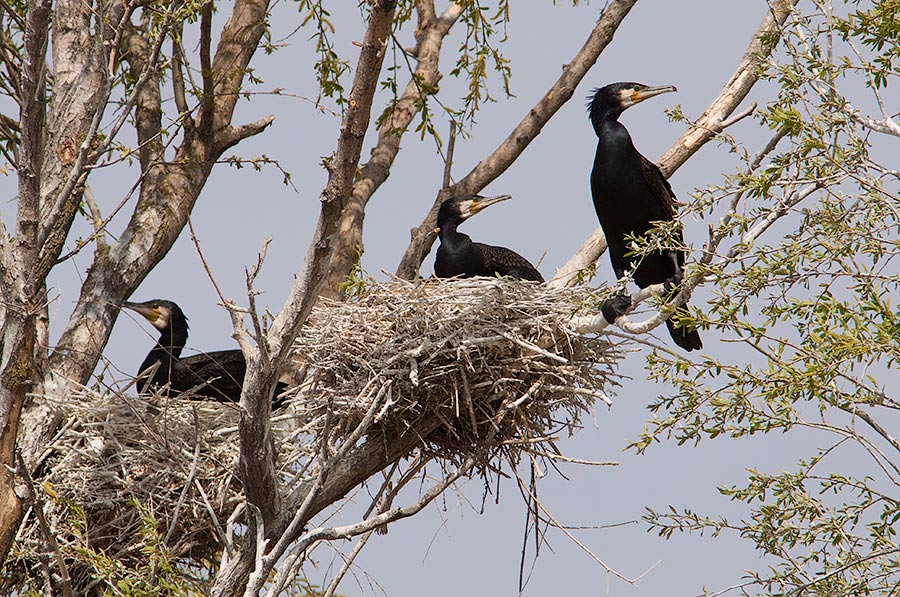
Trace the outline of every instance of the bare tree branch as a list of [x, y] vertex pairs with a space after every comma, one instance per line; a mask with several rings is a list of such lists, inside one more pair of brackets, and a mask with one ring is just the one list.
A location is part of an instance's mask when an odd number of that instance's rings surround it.
[[435, 202], [422, 224], [412, 231], [412, 239], [398, 267], [396, 274], [403, 279], [411, 279], [416, 276], [423, 260], [428, 253], [436, 237], [434, 231], [437, 213], [441, 201], [448, 195], [474, 193], [479, 191], [505, 171], [537, 136], [548, 121], [572, 96], [577, 86], [612, 39], [615, 32], [637, 0], [614, 0], [608, 4], [584, 45], [569, 64], [565, 65], [562, 74], [544, 96], [496, 149], [448, 191], [439, 193]]
[[[213, 114], [213, 123], [210, 130], [214, 135], [218, 131], [223, 131], [230, 127], [236, 103], [247, 73], [247, 68], [252, 57], [266, 28], [266, 16], [269, 5], [268, 1], [257, 0], [237, 2], [222, 32], [211, 67], [215, 110]], [[220, 153], [228, 147], [218, 147], [216, 151]]]
[[[419, 474], [431, 459], [419, 454], [395, 483], [393, 483], [393, 475], [399, 467], [396, 462], [390, 472], [385, 475], [384, 481], [373, 499], [372, 503], [362, 518], [368, 518], [372, 513], [383, 514], [390, 509], [399, 492]], [[352, 551], [344, 559], [343, 565], [327, 587], [323, 597], [333, 597], [340, 583], [365, 545], [374, 532], [379, 532], [379, 527], [372, 530], [364, 532]]]
[[241, 141], [245, 139], [258, 134], [275, 121], [275, 115], [269, 115], [254, 122], [236, 126], [229, 126], [218, 133], [218, 145], [223, 151], [232, 147]]
[[46, 97], [44, 91], [47, 47], [51, 14], [51, 0], [42, 0], [31, 5], [26, 18], [24, 58], [23, 63], [20, 115], [21, 148], [18, 169], [19, 196], [15, 236], [0, 257], [0, 289], [3, 304], [0, 334], [0, 568], [5, 561], [23, 514], [22, 500], [15, 490], [15, 466], [16, 440], [21, 412], [25, 398], [36, 383], [36, 366], [34, 354], [38, 292], [43, 288], [43, 281], [32, 276], [38, 257], [37, 237], [39, 228], [42, 152], [45, 129], [45, 111]]
[[389, 176], [391, 167], [400, 149], [400, 141], [413, 119], [422, 109], [426, 97], [434, 92], [442, 76], [439, 70], [439, 59], [443, 41], [463, 11], [463, 4], [451, 3], [440, 17], [436, 17], [433, 2], [428, 0], [417, 2], [419, 18], [416, 34], [418, 64], [403, 93], [391, 109], [390, 115], [384, 120], [379, 130], [379, 139], [371, 154], [371, 158], [361, 169], [354, 184], [350, 199], [342, 215], [335, 252], [323, 286], [323, 295], [338, 299], [344, 295], [338, 287], [347, 277], [362, 251], [362, 237], [365, 209], [373, 194]]
[[[264, 31], [268, 0], [237, 0], [222, 32], [213, 64], [215, 85], [215, 120], [223, 125], [214, 128], [210, 139], [187, 133], [173, 160], [158, 164], [150, 153], [142, 167], [144, 179], [135, 213], [116, 243], [110, 246], [106, 258], [95, 263], [89, 271], [73, 315], [50, 358], [55, 377], [44, 385], [64, 391], [70, 380], [80, 383], [87, 381], [107, 337], [120, 305], [167, 252], [183, 228], [196, 200], [212, 169], [215, 159], [226, 149], [215, 136], [217, 131], [227, 132], [226, 125], [232, 118], [237, 95], [250, 60]], [[150, 114], [142, 138], [159, 132], [159, 126], [152, 132], [157, 99], [150, 98], [143, 110]], [[146, 86], [155, 88], [158, 95], [158, 82]]]
[[[307, 255], [302, 272], [283, 308], [275, 318], [267, 337], [271, 354], [275, 355], [275, 368], [281, 365], [289, 352], [291, 343], [311, 310], [324, 279], [324, 273], [334, 253], [335, 247], [334, 236], [340, 216], [348, 201], [361, 151], [363, 139], [370, 120], [372, 103], [393, 21], [396, 0], [381, 0], [372, 7], [349, 100], [349, 105], [343, 121], [336, 151], [330, 165], [330, 176], [322, 195], [322, 207], [316, 232]], [[241, 403], [250, 413], [243, 420], [248, 421], [259, 413], [267, 418], [269, 398], [276, 379], [271, 364], [265, 376], [269, 378], [264, 391], [257, 396], [259, 405]], [[275, 487], [247, 489], [250, 500], [254, 491], [261, 490], [260, 497]], [[248, 379], [253, 379], [252, 368], [248, 368]], [[250, 441], [242, 431], [242, 440]]]
[[204, 136], [209, 133], [213, 124], [215, 101], [215, 91], [213, 80], [213, 70], [210, 57], [212, 17], [213, 13], [213, 0], [206, 0], [201, 9], [200, 34], [200, 52], [202, 91], [200, 113], [198, 119], [199, 134]]
[[781, 27], [791, 13], [797, 0], [774, 0], [770, 3], [770, 9], [751, 41], [736, 71], [725, 85], [720, 93], [707, 108], [703, 114], [689, 130], [662, 155], [657, 164], [668, 178], [708, 141], [712, 139], [723, 130], [728, 118], [746, 97], [759, 78], [762, 68], [775, 46]]
[[183, 23], [179, 22], [176, 27], [173, 33], [172, 46], [172, 80], [173, 96], [179, 115], [179, 119], [184, 126], [192, 126], [193, 122], [188, 116], [190, 110], [187, 102], [185, 89], [184, 72], [184, 62], [182, 58], [181, 47], [181, 42], [183, 34]]
[[[35, 276], [44, 279], [59, 256], [76, 214], [88, 168], [98, 156], [92, 149], [111, 91], [111, 79], [115, 70], [118, 44], [123, 27], [130, 14], [130, 8], [123, 2], [113, 2], [98, 11], [86, 3], [66, 0], [57, 4], [53, 14], [53, 99], [48, 108], [44, 155], [56, 158], [42, 162], [41, 214], [42, 224], [38, 234], [40, 254]], [[146, 76], [135, 85], [136, 94], [146, 80]], [[115, 35], [110, 31], [110, 22], [116, 25]], [[115, 137], [117, 129], [108, 136]]]
[[43, 536], [56, 564], [60, 578], [60, 591], [63, 597], [73, 597], [73, 591], [68, 570], [58, 542], [54, 533], [47, 521], [44, 512], [44, 504], [36, 487], [35, 483], [21, 454], [17, 453], [19, 464], [18, 469], [25, 482], [31, 507], [37, 519]]
[[[422, 439], [439, 427], [440, 421], [436, 419], [425, 419], [401, 435], [384, 435], [380, 432], [370, 433], [365, 441], [358, 447], [353, 449], [343, 458], [335, 462], [334, 467], [308, 506], [306, 514], [298, 521], [293, 514], [302, 504], [315, 486], [315, 480], [306, 482], [286, 500], [275, 524], [266, 533], [268, 538], [277, 540], [283, 535], [294, 541], [302, 534], [303, 525], [314, 516], [362, 483], [372, 475], [400, 459], [421, 443]], [[251, 541], [243, 541], [235, 557], [224, 560], [212, 591], [212, 596], [242, 595], [244, 583], [249, 576], [254, 558], [254, 549]], [[293, 523], [294, 533], [286, 533]]]
[[[270, 397], [277, 379], [277, 372], [287, 357], [293, 340], [312, 309], [324, 280], [324, 275], [334, 252], [335, 236], [341, 215], [349, 199], [365, 133], [370, 121], [372, 103], [392, 26], [396, 0], [382, 0], [373, 3], [335, 153], [329, 164], [329, 180], [321, 195], [322, 206], [317, 227], [301, 271], [285, 303], [273, 322], [265, 338], [258, 339], [265, 343], [272, 360], [263, 362], [257, 349], [245, 353], [247, 368], [241, 400], [242, 416], [239, 427], [241, 441], [240, 466], [245, 493], [250, 504], [258, 508], [265, 526], [264, 537], [277, 538], [290, 526], [294, 517], [284, 508], [276, 508], [278, 495], [269, 430]], [[248, 533], [237, 556], [223, 563], [212, 590], [213, 595], [237, 595], [242, 593], [256, 559], [257, 548], [250, 539], [254, 533]], [[235, 333], [246, 333], [236, 327]]]
[[[51, 396], [64, 396], [74, 384], [83, 384], [88, 380], [106, 341], [121, 304], [168, 251], [182, 230], [195, 202], [224, 146], [213, 136], [230, 122], [238, 93], [249, 63], [264, 32], [269, 0], [237, 0], [220, 36], [217, 53], [221, 60], [213, 62], [213, 68], [224, 71], [217, 77], [216, 118], [222, 125], [205, 138], [187, 132], [172, 161], [158, 162], [149, 154], [142, 170], [141, 193], [134, 213], [117, 241], [95, 260], [84, 281], [73, 313], [52, 354], [42, 384], [45, 393]], [[23, 422], [27, 443], [22, 449], [27, 461], [38, 453], [60, 421], [49, 401], [31, 401]], [[156, 99], [149, 97], [149, 103], [141, 109], [144, 115], [153, 115]], [[158, 125], [154, 132], [149, 125], [141, 135], [147, 140], [160, 132]], [[144, 90], [154, 87], [157, 95], [159, 81], [154, 77]], [[73, 84], [88, 85], [83, 76], [71, 79]], [[57, 125], [79, 119], [58, 116]], [[56, 76], [55, 83], [69, 78]], [[85, 29], [79, 22], [77, 30]], [[155, 117], [146, 119], [151, 124]]]
[[458, 128], [457, 122], [455, 120], [451, 120], [450, 127], [449, 140], [448, 140], [444, 171], [441, 189], [448, 189], [452, 183], [452, 167]]
[[341, 527], [321, 528], [313, 529], [302, 539], [302, 543], [313, 544], [318, 541], [347, 538], [367, 532], [394, 521], [414, 515], [436, 498], [448, 487], [472, 468], [476, 462], [475, 458], [470, 456], [452, 473], [430, 488], [412, 505], [402, 508], [394, 508], [359, 522]]
[[151, 68], [155, 68], [154, 60], [155, 56], [145, 37], [145, 31], [126, 25], [123, 37], [124, 57], [132, 76], [138, 80], [144, 79], [145, 83], [136, 89], [134, 96], [134, 113], [139, 151], [139, 159], [143, 172], [148, 172], [156, 162], [162, 161], [164, 148], [159, 133], [162, 128], [162, 101], [159, 81], [155, 75], [151, 83], [149, 79]]

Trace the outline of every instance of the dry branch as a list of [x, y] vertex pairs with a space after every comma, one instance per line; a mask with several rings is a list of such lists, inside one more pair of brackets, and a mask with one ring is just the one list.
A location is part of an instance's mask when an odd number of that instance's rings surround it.
[[362, 166], [353, 186], [352, 194], [342, 214], [334, 257], [327, 271], [322, 296], [337, 298], [344, 296], [338, 287], [345, 281], [362, 250], [362, 237], [365, 209], [373, 194], [387, 179], [394, 161], [400, 150], [400, 141], [413, 119], [423, 108], [427, 96], [434, 92], [442, 76], [439, 70], [439, 60], [443, 41], [463, 11], [462, 3], [453, 3], [439, 16], [435, 15], [433, 1], [417, 2], [419, 20], [416, 35], [417, 44], [416, 51], [417, 65], [403, 93], [390, 108], [390, 112], [380, 127], [378, 143], [371, 151], [371, 159]]
[[[275, 371], [281, 367], [290, 349], [290, 343], [306, 320], [324, 281], [324, 274], [334, 254], [334, 236], [342, 212], [349, 198], [365, 134], [370, 120], [372, 103], [393, 21], [395, 0], [383, 0], [372, 7], [352, 87], [335, 154], [329, 165], [329, 179], [322, 193], [322, 206], [316, 231], [305, 259], [302, 273], [291, 289], [291, 293], [262, 342], [266, 344], [265, 350], [275, 358], [262, 360], [258, 350], [244, 353], [248, 364], [241, 404], [245, 414], [241, 421], [241, 468], [244, 474], [244, 489], [251, 503], [259, 508], [268, 527], [277, 510], [277, 488], [274, 484], [268, 430], [269, 400], [277, 378]], [[245, 333], [236, 327], [235, 331], [239, 334]]]
[[[172, 160], [160, 163], [151, 151], [144, 162], [143, 151], [161, 131], [161, 121], [156, 117], [160, 80], [153, 77], [142, 90], [143, 97], [135, 108], [138, 124], [139, 142], [142, 149], [142, 180], [140, 196], [134, 214], [123, 232], [89, 271], [73, 314], [50, 358], [50, 371], [43, 381], [45, 388], [57, 397], [64, 396], [72, 382], [75, 386], [88, 380], [118, 312], [117, 305], [127, 298], [174, 243], [210, 173], [214, 162], [226, 148], [217, 135], [233, 135], [230, 124], [238, 94], [247, 72], [247, 67], [265, 30], [265, 21], [268, 5], [267, 0], [237, 0], [221, 33], [212, 66], [216, 83], [215, 104], [215, 125], [209, 138], [188, 133], [178, 147]], [[49, 417], [38, 408], [28, 416], [37, 427]], [[137, 43], [130, 48], [140, 53], [142, 44]], [[251, 134], [261, 129], [254, 127], [245, 132]], [[159, 73], [152, 66], [148, 72]]]
[[[261, 513], [267, 539], [277, 539], [287, 527], [283, 515], [276, 519], [279, 512], [269, 428], [269, 400], [277, 379], [277, 373], [284, 365], [291, 348], [291, 343], [305, 323], [325, 281], [325, 275], [335, 252], [335, 239], [341, 216], [348, 203], [359, 162], [364, 137], [370, 122], [372, 104], [393, 22], [396, 0], [379, 0], [372, 3], [357, 65], [335, 152], [328, 164], [329, 179], [321, 195], [321, 208], [316, 228], [301, 268], [286, 300], [265, 336], [257, 341], [266, 344], [266, 352], [272, 357], [262, 360], [259, 349], [243, 350], [248, 365], [241, 399], [242, 416], [240, 423], [241, 452], [240, 457], [245, 491], [251, 504]], [[253, 546], [253, 533], [246, 533], [237, 557], [225, 560], [215, 580], [212, 595], [237, 595], [242, 593], [263, 545]], [[262, 536], [264, 531], [251, 522], [251, 530]], [[239, 325], [235, 325], [235, 333], [241, 335], [246, 333]]]
[[[132, 4], [114, 2], [95, 15], [96, 6], [76, 0], [62, 0], [53, 4], [44, 1], [29, 8], [29, 74], [26, 96], [34, 103], [21, 112], [28, 125], [22, 131], [23, 150], [41, 149], [39, 168], [33, 168], [27, 155], [20, 170], [20, 204], [30, 212], [17, 220], [31, 229], [16, 234], [17, 256], [32, 258], [23, 244], [38, 239], [31, 211], [52, 219], [42, 223], [46, 239], [39, 260], [15, 275], [42, 290], [45, 275], [56, 261], [73, 220], [86, 168], [102, 149], [93, 138], [107, 103], [110, 77], [118, 69], [119, 50], [126, 50], [137, 85], [114, 123], [106, 132], [109, 144], [127, 119], [135, 119], [141, 153], [141, 196], [130, 222], [114, 244], [98, 250], [82, 286], [77, 305], [52, 354], [38, 368], [19, 359], [8, 359], [47, 397], [27, 403], [21, 421], [22, 454], [32, 462], [61, 423], [50, 405], [69, 396], [71, 390], [90, 378], [122, 302], [166, 254], [180, 232], [215, 162], [225, 148], [215, 136], [215, 130], [233, 134], [230, 124], [237, 95], [266, 24], [267, 0], [237, 0], [219, 39], [213, 77], [217, 81], [214, 132], [206, 139], [190, 133], [183, 137], [172, 161], [162, 163], [159, 50], [171, 24], [168, 17], [153, 44], [140, 36], [140, 26], [129, 23]], [[20, 327], [14, 318], [4, 317], [2, 342], [9, 353], [17, 352], [19, 337], [34, 347], [33, 323]], [[30, 321], [47, 301], [38, 290], [28, 293], [28, 300], [6, 299], [18, 316]], [[0, 468], [0, 535], [0, 557], [11, 535], [4, 515], [15, 511], [14, 504], [5, 502], [6, 468]], [[0, 390], [0, 429], [7, 429], [7, 414], [18, 416], [18, 409], [9, 409]], [[43, 144], [36, 147], [28, 135], [39, 131]], [[259, 131], [264, 124], [243, 129], [248, 135]], [[52, 16], [52, 43], [48, 52], [47, 39]], [[45, 107], [44, 98], [49, 92], [55, 100]], [[16, 386], [4, 376], [2, 388]], [[169, 6], [169, 16], [177, 9], [177, 3]], [[7, 446], [5, 431], [0, 446]]]
[[[615, 362], [614, 350], [609, 360], [599, 356], [612, 348], [602, 339], [581, 337], [568, 329], [568, 319], [584, 305], [593, 303], [589, 289], [548, 290], [544, 286], [490, 279], [441, 281], [431, 280], [405, 285], [401, 282], [375, 286], [358, 301], [331, 304], [312, 315], [310, 322], [328, 329], [323, 335], [305, 332], [295, 341], [295, 370], [307, 372], [302, 383], [314, 386], [316, 399], [295, 402], [306, 418], [324, 427], [328, 411], [340, 413], [340, 423], [330, 423], [334, 433], [344, 434], [357, 425], [367, 411], [368, 401], [360, 399], [373, 379], [390, 383], [390, 406], [377, 423], [400, 434], [410, 427], [410, 421], [430, 413], [451, 424], [428, 437], [429, 453], [450, 460], [472, 449], [491, 432], [496, 442], [545, 436], [556, 425], [552, 412], [560, 404], [570, 408], [571, 423], [577, 423], [577, 413], [594, 400], [580, 393], [580, 388], [604, 389], [615, 376], [610, 366]], [[498, 409], [524, 397], [534, 385], [539, 391], [523, 403], [524, 421], [510, 417], [497, 420]], [[474, 400], [474, 394], [489, 392], [493, 398]], [[475, 424], [471, 424], [470, 407], [475, 413]]]
[[27, 17], [20, 126], [21, 134], [20, 164], [18, 170], [19, 197], [15, 238], [3, 243], [5, 251], [0, 256], [0, 287], [4, 303], [0, 313], [0, 567], [4, 562], [11, 546], [23, 512], [22, 501], [15, 490], [14, 459], [20, 416], [26, 396], [34, 386], [36, 375], [34, 352], [36, 329], [35, 305], [42, 282], [31, 277], [37, 265], [39, 247], [36, 242], [39, 228], [40, 196], [42, 168], [41, 146], [45, 130], [43, 115], [46, 97], [44, 92], [45, 56], [52, 3], [45, 0], [34, 4]]

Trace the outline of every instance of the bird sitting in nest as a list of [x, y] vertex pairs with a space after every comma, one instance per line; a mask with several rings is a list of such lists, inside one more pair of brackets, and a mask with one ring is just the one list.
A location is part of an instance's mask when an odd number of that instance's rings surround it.
[[467, 219], [489, 206], [511, 198], [510, 194], [493, 197], [484, 197], [474, 194], [450, 197], [442, 203], [437, 216], [437, 231], [440, 241], [434, 267], [435, 275], [440, 278], [485, 276], [492, 277], [499, 276], [531, 281], [544, 282], [542, 275], [528, 260], [512, 250], [502, 247], [473, 242], [469, 236], [457, 230], [458, 226]]
[[[168, 396], [177, 396], [189, 391], [192, 399], [207, 399], [219, 402], [239, 402], [246, 368], [245, 355], [239, 350], [225, 350], [180, 357], [188, 337], [188, 327], [187, 318], [177, 304], [168, 300], [155, 299], [143, 303], [125, 302], [122, 307], [135, 311], [147, 319], [160, 333], [159, 339], [147, 355], [139, 369], [137, 387], [139, 394], [145, 394], [162, 391]], [[284, 405], [283, 393], [288, 386], [280, 380], [276, 385], [273, 397], [273, 409]]]
[[[635, 282], [641, 288], [656, 284], [663, 284], [672, 289], [682, 282], [685, 250], [668, 250], [649, 253], [639, 257], [631, 253], [630, 239], [644, 236], [660, 221], [675, 220], [675, 198], [673, 190], [657, 166], [637, 151], [627, 130], [618, 120], [623, 111], [631, 106], [661, 94], [676, 91], [674, 86], [652, 87], [634, 82], [621, 82], [597, 89], [589, 100], [589, 115], [598, 139], [591, 179], [593, 203], [607, 242], [609, 254], [616, 277], [621, 280], [629, 269]], [[677, 345], [688, 351], [703, 348], [697, 329], [676, 324], [673, 318], [687, 314], [686, 306], [679, 306], [666, 322], [670, 334]], [[603, 309], [604, 318], [611, 324], [631, 306], [628, 295], [620, 295], [606, 302]], [[683, 236], [679, 230], [677, 238], [683, 245]]]

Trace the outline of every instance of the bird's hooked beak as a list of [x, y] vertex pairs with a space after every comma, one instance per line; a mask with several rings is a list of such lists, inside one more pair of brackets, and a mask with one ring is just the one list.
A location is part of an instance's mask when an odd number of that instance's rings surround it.
[[162, 309], [158, 306], [152, 307], [142, 303], [124, 302], [122, 307], [130, 309], [138, 313], [147, 319], [155, 327], [160, 328], [160, 326], [165, 327], [165, 322], [161, 320], [164, 319]]
[[507, 194], [491, 197], [476, 196], [472, 199], [460, 205], [461, 210], [461, 215], [464, 219], [476, 214], [488, 207], [495, 204], [512, 198], [512, 196]]
[[626, 99], [627, 105], [631, 105], [639, 103], [645, 100], [661, 94], [678, 91], [676, 87], [671, 85], [666, 86], [648, 87], [632, 91]]

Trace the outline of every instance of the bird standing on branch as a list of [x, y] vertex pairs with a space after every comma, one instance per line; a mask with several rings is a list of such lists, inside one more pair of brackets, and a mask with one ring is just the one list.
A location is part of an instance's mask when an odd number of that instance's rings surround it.
[[[630, 81], [605, 86], [595, 91], [588, 104], [590, 119], [599, 139], [591, 176], [591, 187], [594, 206], [607, 241], [612, 267], [619, 280], [630, 270], [635, 283], [642, 288], [658, 283], [675, 288], [683, 280], [684, 250], [674, 249], [653, 252], [640, 256], [631, 254], [629, 239], [644, 236], [659, 222], [675, 220], [675, 197], [671, 187], [657, 166], [637, 151], [627, 130], [617, 119], [625, 109], [649, 98], [677, 90], [674, 86], [652, 87]], [[676, 345], [688, 351], [703, 348], [697, 330], [684, 326], [677, 326], [671, 317], [665, 322]], [[604, 304], [603, 315], [611, 324], [630, 307], [630, 299], [625, 295], [620, 295]], [[673, 316], [687, 314], [686, 308], [682, 306], [675, 309]], [[683, 237], [679, 230], [677, 239], [683, 243]]]
[[486, 276], [506, 276], [521, 280], [544, 282], [542, 275], [529, 261], [517, 253], [504, 247], [494, 246], [472, 241], [468, 235], [457, 231], [457, 227], [464, 221], [490, 205], [509, 199], [511, 195], [503, 195], [495, 197], [484, 197], [473, 194], [452, 197], [442, 202], [437, 219], [437, 230], [440, 240], [434, 268], [437, 277], [445, 278], [459, 276], [463, 277]]
[[[246, 368], [245, 356], [240, 350], [225, 350], [198, 354], [183, 358], [179, 358], [186, 344], [189, 328], [186, 317], [180, 307], [172, 301], [156, 299], [142, 303], [125, 302], [122, 306], [143, 315], [161, 334], [158, 341], [150, 351], [139, 368], [137, 388], [140, 394], [163, 390], [167, 396], [177, 396], [191, 390], [191, 397], [198, 399], [204, 398], [220, 402], [239, 402]], [[284, 399], [280, 396], [287, 388], [286, 384], [279, 381], [276, 385], [273, 401], [273, 409], [283, 405]]]

